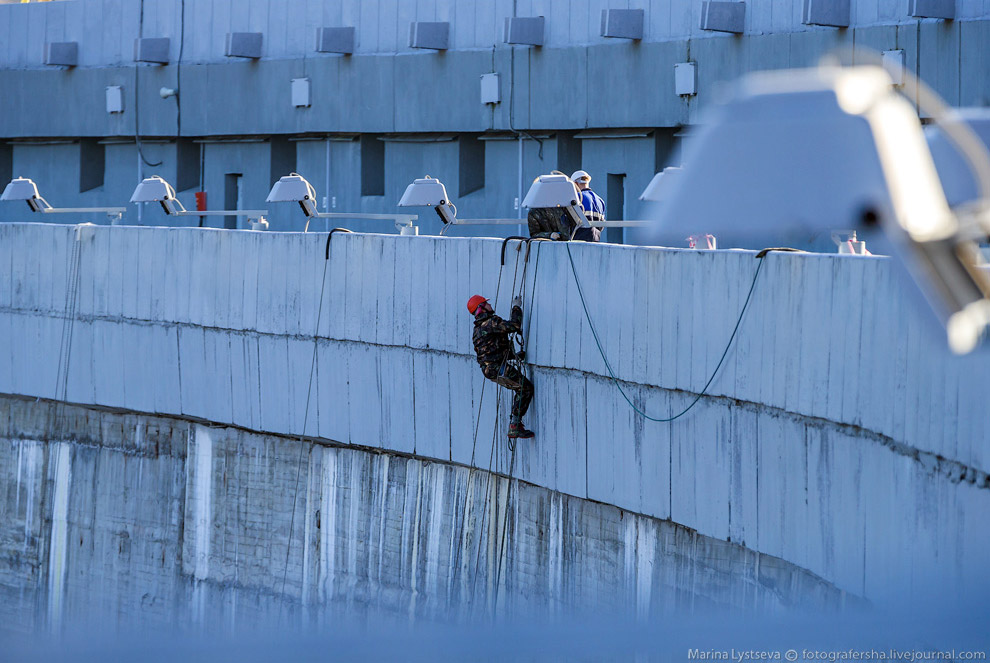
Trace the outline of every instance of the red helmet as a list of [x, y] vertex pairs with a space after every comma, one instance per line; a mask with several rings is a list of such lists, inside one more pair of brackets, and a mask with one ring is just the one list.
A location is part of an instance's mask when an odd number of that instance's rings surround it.
[[467, 309], [472, 315], [476, 314], [478, 307], [482, 304], [487, 302], [488, 300], [480, 295], [474, 295], [468, 300], [467, 305]]

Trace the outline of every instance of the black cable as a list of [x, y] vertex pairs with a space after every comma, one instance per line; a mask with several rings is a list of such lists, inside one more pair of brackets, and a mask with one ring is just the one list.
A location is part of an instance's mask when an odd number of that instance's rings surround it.
[[[311, 401], [313, 381], [317, 365], [320, 326], [322, 319], [322, 314], [329, 261], [329, 236], [327, 245], [316, 325], [313, 337], [314, 346], [308, 385], [303, 424], [299, 439], [300, 448], [298, 454], [289, 531], [287, 542], [287, 548], [284, 562], [280, 593], [284, 602], [285, 587], [287, 576], [287, 571], [291, 549], [299, 488], [299, 481], [304, 452], [306, 450], [305, 435]], [[282, 602], [279, 606], [279, 624], [281, 619]]]
[[[135, 120], [135, 140], [140, 159], [147, 166], [154, 168], [162, 165], [162, 161], [152, 163], [144, 155], [140, 137], [139, 120], [140, 116], [139, 107], [140, 94], [139, 75], [140, 63], [135, 62], [134, 70]], [[139, 37], [143, 38], [144, 4], [144, 0], [141, 0], [140, 5], [139, 30]]]
[[176, 139], [180, 138], [182, 134], [181, 129], [181, 71], [184, 48], [184, 40], [185, 0], [182, 0], [180, 12], [180, 41], [178, 59], [176, 66], [176, 94], [175, 94], [177, 110], [177, 126]]
[[345, 228], [338, 227], [331, 230], [328, 235], [325, 248], [325, 260], [329, 260], [330, 251], [330, 247], [332, 236], [335, 232], [339, 232], [352, 233], [352, 231]]
[[781, 249], [766, 249], [755, 256], [759, 261], [750, 287], [737, 321], [719, 361], [703, 388], [686, 408], [677, 414], [669, 417], [652, 417], [636, 406], [624, 391], [616, 376], [605, 354], [598, 335], [592, 322], [570, 250], [570, 243], [566, 243], [567, 250], [573, 276], [587, 320], [595, 341], [610, 377], [622, 396], [634, 411], [645, 419], [655, 422], [668, 423], [680, 418], [692, 409], [706, 393], [719, 371], [726, 357], [740, 326], [748, 306], [761, 270], [766, 253], [772, 251]]

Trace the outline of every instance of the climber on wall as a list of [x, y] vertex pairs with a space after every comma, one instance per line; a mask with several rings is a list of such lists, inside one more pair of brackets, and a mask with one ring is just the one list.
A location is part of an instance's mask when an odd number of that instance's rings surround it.
[[485, 377], [514, 392], [508, 438], [532, 438], [535, 434], [523, 427], [522, 420], [534, 395], [533, 383], [526, 378], [515, 364], [524, 357], [515, 351], [510, 335], [521, 332], [522, 315], [521, 298], [513, 298], [510, 320], [506, 321], [495, 313], [488, 300], [480, 295], [474, 295], [468, 300], [467, 309], [474, 317], [473, 342], [479, 364]]

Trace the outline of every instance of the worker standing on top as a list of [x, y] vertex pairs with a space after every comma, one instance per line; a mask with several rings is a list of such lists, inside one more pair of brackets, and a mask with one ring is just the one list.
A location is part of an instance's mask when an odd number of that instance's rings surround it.
[[[581, 196], [580, 202], [587, 220], [592, 223], [605, 221], [606, 208], [603, 199], [590, 188], [591, 177], [585, 170], [578, 170], [572, 174], [571, 179], [575, 184]], [[593, 242], [600, 242], [601, 228], [579, 228], [572, 239]]]
[[521, 332], [522, 317], [521, 298], [517, 296], [512, 300], [511, 318], [507, 321], [496, 315], [488, 300], [480, 295], [474, 295], [468, 300], [467, 309], [474, 317], [473, 342], [479, 364], [485, 377], [514, 392], [508, 438], [532, 438], [535, 434], [523, 427], [522, 418], [528, 409], [534, 393], [533, 385], [512, 362], [517, 359], [522, 359], [522, 352], [516, 353], [510, 335]]

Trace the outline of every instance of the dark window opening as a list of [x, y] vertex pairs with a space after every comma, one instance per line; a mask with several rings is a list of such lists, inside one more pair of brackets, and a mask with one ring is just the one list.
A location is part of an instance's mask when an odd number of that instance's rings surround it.
[[189, 139], [179, 139], [176, 144], [176, 191], [183, 191], [196, 188], [200, 185], [201, 146]]
[[654, 172], [661, 172], [665, 166], [679, 165], [671, 161], [675, 157], [678, 139], [677, 134], [681, 128], [659, 128], [654, 131], [655, 145], [655, 161]]
[[485, 141], [479, 140], [478, 135], [463, 135], [458, 138], [459, 162], [459, 196], [461, 197], [481, 189], [485, 186]]
[[[224, 194], [224, 210], [236, 210], [241, 209], [241, 186], [242, 174], [238, 173], [225, 173]], [[240, 217], [234, 216], [224, 216], [224, 228], [229, 229], [234, 229], [238, 228], [238, 221]]]
[[0, 143], [0, 186], [4, 186], [13, 179], [13, 147], [5, 143]]
[[582, 168], [582, 140], [575, 137], [575, 132], [557, 132], [557, 162], [556, 169], [568, 175], [568, 176], [577, 170]]
[[360, 139], [361, 165], [361, 196], [383, 196], [385, 192], [385, 144], [374, 135], [362, 135]]
[[92, 190], [103, 186], [105, 173], [105, 146], [96, 139], [81, 139], [79, 146], [79, 189], [80, 193]]
[[280, 178], [296, 171], [297, 163], [297, 143], [284, 137], [277, 137], [273, 136], [270, 141], [270, 187], [274, 185]]
[[[608, 173], [607, 178], [606, 201], [606, 220], [623, 220], [625, 216], [625, 199], [624, 186], [625, 174], [616, 174]], [[624, 244], [624, 228], [607, 228], [605, 241], [618, 244]]]

